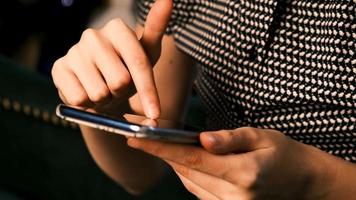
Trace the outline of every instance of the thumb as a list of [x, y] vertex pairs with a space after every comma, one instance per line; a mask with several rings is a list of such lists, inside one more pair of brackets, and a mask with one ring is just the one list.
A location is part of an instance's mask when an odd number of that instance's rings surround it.
[[153, 5], [147, 16], [143, 33], [143, 35], [140, 41], [149, 57], [152, 64], [154, 65], [160, 56], [161, 50], [161, 43], [166, 29], [168, 25], [173, 8], [173, 0], [157, 0]]
[[233, 130], [225, 130], [213, 132], [205, 132], [200, 135], [201, 144], [206, 150], [212, 153], [219, 154], [240, 153], [244, 153], [264, 148], [272, 147], [273, 143], [271, 136], [274, 134], [272, 132], [267, 134], [265, 130], [255, 128], [245, 127], [246, 128], [241, 128]]

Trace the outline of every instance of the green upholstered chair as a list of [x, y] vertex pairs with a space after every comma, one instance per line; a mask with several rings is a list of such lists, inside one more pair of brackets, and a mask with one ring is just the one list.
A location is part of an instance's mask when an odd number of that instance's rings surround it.
[[11, 199], [49, 199], [53, 200], [60, 199], [192, 199], [191, 195], [184, 189], [175, 175], [170, 175], [157, 187], [140, 198], [132, 197], [107, 177], [95, 164], [87, 150], [77, 127], [60, 120], [54, 115], [55, 106], [60, 102], [55, 89], [50, 80], [36, 74], [27, 71], [2, 57], [0, 57], [0, 197]]

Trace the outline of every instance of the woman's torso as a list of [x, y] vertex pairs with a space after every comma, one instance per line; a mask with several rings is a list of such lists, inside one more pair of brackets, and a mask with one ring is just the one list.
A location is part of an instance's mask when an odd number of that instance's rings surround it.
[[[248, 0], [233, 1], [225, 0], [206, 1], [202, 0], [175, 0], [175, 7], [168, 32], [174, 35], [178, 47], [196, 60], [199, 66], [199, 72], [196, 82], [196, 88], [208, 110], [208, 123], [211, 129], [223, 129], [249, 126], [272, 129], [276, 129], [299, 141], [316, 146], [331, 153], [352, 161], [356, 161], [356, 89], [356, 3], [351, 0], [325, 1], [291, 0], [293, 1], [261, 0], [254, 1]], [[138, 5], [142, 17], [147, 13], [150, 1], [141, 0]]]

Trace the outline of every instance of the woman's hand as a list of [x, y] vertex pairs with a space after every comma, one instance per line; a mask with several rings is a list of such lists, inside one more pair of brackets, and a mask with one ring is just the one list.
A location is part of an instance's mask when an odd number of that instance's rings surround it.
[[[115, 19], [111, 21], [102, 28], [98, 30], [92, 29], [87, 29], [83, 34], [79, 42], [70, 49], [66, 55], [55, 62], [52, 72], [53, 79], [62, 100], [66, 103], [71, 105], [98, 108], [129, 99], [137, 90], [146, 116], [153, 118], [157, 118], [160, 113], [160, 105], [153, 75], [153, 66], [160, 56], [161, 50], [161, 42], [170, 17], [173, 5], [171, 0], [158, 0], [153, 6], [148, 15], [142, 37], [138, 37], [135, 32], [128, 27], [121, 19]], [[109, 106], [108, 110], [113, 109]]]
[[204, 149], [188, 145], [172, 144], [132, 138], [128, 140], [129, 146], [140, 149], [163, 159], [174, 169], [188, 190], [201, 199], [236, 199], [241, 200], [264, 199], [333, 199], [333, 197], [343, 197], [339, 194], [343, 190], [344, 198], [352, 198], [345, 193], [352, 190], [342, 189], [339, 172], [342, 165], [347, 176], [352, 176], [351, 171], [355, 177], [355, 168], [352, 164], [330, 155], [315, 148], [290, 139], [278, 131], [249, 128], [240, 128], [232, 131], [225, 130], [214, 132], [208, 132], [202, 133], [200, 139]]

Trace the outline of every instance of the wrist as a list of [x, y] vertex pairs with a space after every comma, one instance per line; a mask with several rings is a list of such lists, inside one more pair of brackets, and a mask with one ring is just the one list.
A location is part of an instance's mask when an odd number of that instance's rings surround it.
[[335, 167], [334, 166], [335, 171], [333, 181], [330, 188], [327, 198], [325, 198], [326, 200], [343, 199], [347, 200], [349, 199], [353, 199], [355, 198], [356, 186], [355, 184], [356, 180], [356, 165], [352, 163], [337, 157], [331, 156], [332, 158], [332, 163]]
[[308, 194], [306, 199], [320, 199], [324, 200], [347, 199], [351, 199], [356, 189], [354, 185], [356, 178], [356, 169], [355, 165], [342, 159], [335, 156], [329, 154], [314, 147], [306, 145], [309, 157], [307, 161], [310, 174], [310, 179], [308, 190]]

